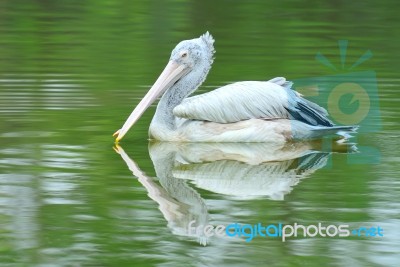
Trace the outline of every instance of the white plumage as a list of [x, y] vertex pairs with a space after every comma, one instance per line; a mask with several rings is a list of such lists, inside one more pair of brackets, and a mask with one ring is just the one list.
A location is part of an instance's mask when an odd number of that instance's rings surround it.
[[269, 81], [262, 82], [260, 81], [246, 81], [230, 84], [207, 93], [191, 97], [184, 100], [181, 104], [174, 108], [173, 114], [179, 117], [194, 120], [201, 120], [222, 123], [231, 123], [254, 118], [273, 119], [289, 119], [289, 114], [285, 108], [288, 104], [287, 94], [280, 85]]
[[205, 79], [213, 62], [214, 46], [214, 40], [208, 32], [198, 38], [180, 42], [172, 52], [170, 61], [153, 86], [131, 114], [121, 129], [116, 132], [118, 142], [143, 113], [158, 97], [162, 95], [149, 129], [150, 138], [165, 141], [205, 142], [284, 142], [294, 139], [301, 139], [318, 138], [325, 135], [346, 131], [352, 131], [357, 129], [353, 126], [336, 126], [329, 120], [327, 111], [318, 105], [305, 99], [291, 88], [293, 84], [280, 76], [269, 81], [248, 81], [238, 82], [224, 86], [208, 93], [187, 98], [191, 94], [200, 86]]

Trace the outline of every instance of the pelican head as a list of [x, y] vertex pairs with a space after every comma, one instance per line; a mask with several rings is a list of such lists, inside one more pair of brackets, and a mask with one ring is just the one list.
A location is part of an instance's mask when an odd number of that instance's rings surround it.
[[215, 51], [213, 46], [214, 40], [212, 36], [208, 32], [198, 38], [190, 40], [185, 40], [180, 42], [173, 50], [171, 54], [170, 60], [178, 64], [183, 66], [190, 71], [198, 65], [202, 64], [204, 61], [211, 65], [213, 61], [213, 55]]
[[213, 44], [215, 39], [207, 32], [198, 38], [181, 41], [172, 51], [171, 56], [167, 65], [149, 91], [132, 112], [124, 124], [122, 128], [113, 134], [116, 138], [116, 143], [123, 138], [123, 137], [149, 106], [169, 89], [175, 87], [179, 89], [179, 96], [175, 97], [179, 101], [181, 101], [186, 97], [192, 93], [205, 79], [213, 61], [213, 55], [215, 52]]

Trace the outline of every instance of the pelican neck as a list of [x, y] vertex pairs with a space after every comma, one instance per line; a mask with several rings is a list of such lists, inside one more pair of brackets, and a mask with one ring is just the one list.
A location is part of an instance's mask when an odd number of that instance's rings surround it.
[[168, 128], [170, 130], [176, 130], [176, 117], [173, 113], [173, 109], [177, 106], [182, 103], [182, 101], [196, 90], [202, 83], [205, 79], [212, 64], [205, 64], [194, 69], [185, 76], [183, 77], [165, 92], [161, 98], [157, 106], [155, 114], [151, 123], [160, 126]]

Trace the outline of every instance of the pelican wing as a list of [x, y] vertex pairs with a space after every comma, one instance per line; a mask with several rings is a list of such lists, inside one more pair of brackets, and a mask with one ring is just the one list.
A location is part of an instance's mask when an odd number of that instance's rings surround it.
[[278, 77], [268, 81], [252, 81], [238, 82], [227, 85], [207, 93], [191, 97], [185, 100], [173, 110], [175, 116], [188, 119], [209, 121], [221, 123], [231, 123], [254, 118], [265, 119], [289, 119], [302, 121], [308, 124], [315, 125], [332, 126], [333, 124], [327, 117], [327, 113], [325, 109], [314, 103], [302, 98], [300, 94], [291, 89], [292, 83], [286, 82], [285, 78]]

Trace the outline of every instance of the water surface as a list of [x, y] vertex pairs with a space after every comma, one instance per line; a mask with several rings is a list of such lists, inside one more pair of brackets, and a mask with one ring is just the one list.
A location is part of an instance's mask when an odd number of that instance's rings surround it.
[[[398, 178], [399, 164], [398, 88], [400, 25], [396, 1], [385, 0], [377, 6], [371, 0], [361, 3], [341, 1], [333, 3], [284, 1], [279, 3], [214, 1], [170, 1], [164, 4], [152, 1], [3, 1], [0, 6], [0, 265], [5, 266], [326, 266], [399, 266], [400, 184]], [[282, 148], [245, 145], [187, 146], [148, 144], [147, 131], [155, 107], [150, 108], [115, 150], [111, 134], [118, 129], [164, 67], [174, 46], [181, 40], [194, 38], [208, 30], [216, 37], [216, 60], [207, 80], [199, 92], [204, 92], [232, 81], [247, 80], [266, 80], [280, 75], [299, 82], [317, 77], [339, 77], [358, 72], [374, 72], [377, 80], [361, 80], [362, 85], [376, 82], [378, 94], [370, 97], [379, 103], [379, 112], [367, 119], [373, 131], [362, 132], [350, 141], [356, 143], [358, 153], [348, 146], [332, 147], [332, 140], [294, 145]], [[290, 238], [286, 243], [277, 238], [256, 237], [249, 243], [243, 238], [203, 238], [186, 235], [185, 226], [191, 219], [214, 225], [235, 223], [252, 224], [263, 223], [349, 225], [353, 227], [381, 226], [384, 230], [384, 237]], [[342, 66], [338, 40], [348, 40], [346, 58]], [[348, 69], [369, 49], [374, 56], [352, 69]], [[337, 70], [327, 67], [315, 58], [318, 52], [323, 54]]]

